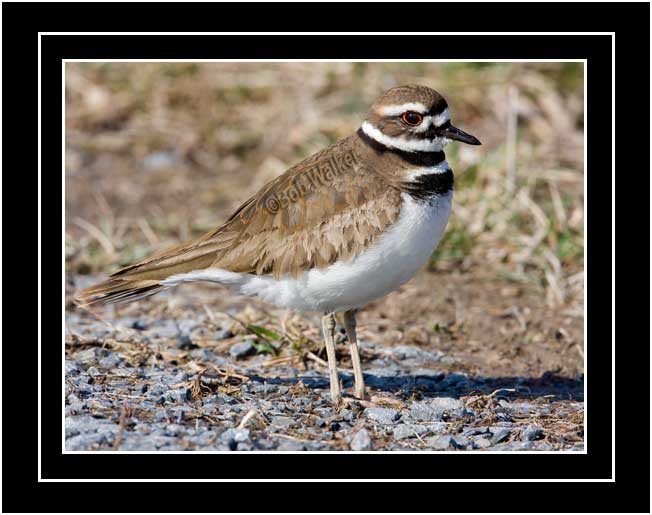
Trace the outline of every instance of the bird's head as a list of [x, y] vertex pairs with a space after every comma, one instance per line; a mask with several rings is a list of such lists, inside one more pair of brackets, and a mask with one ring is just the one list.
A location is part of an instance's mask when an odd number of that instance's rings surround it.
[[474, 145], [482, 144], [477, 138], [451, 125], [451, 115], [446, 101], [440, 93], [428, 87], [417, 85], [407, 85], [390, 89], [378, 98], [371, 107], [362, 129], [366, 135], [384, 146], [407, 152], [439, 152], [452, 140]]

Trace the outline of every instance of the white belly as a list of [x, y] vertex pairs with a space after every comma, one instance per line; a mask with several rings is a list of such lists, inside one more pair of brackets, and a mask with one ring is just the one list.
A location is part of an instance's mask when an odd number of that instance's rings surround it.
[[452, 196], [451, 192], [444, 196], [438, 196], [429, 201], [417, 201], [406, 193], [402, 194], [403, 204], [397, 221], [364, 252], [348, 262], [334, 264], [322, 270], [311, 270], [296, 278], [291, 277], [276, 279], [272, 277], [235, 273], [220, 269], [206, 269], [171, 277], [164, 284], [173, 285], [183, 282], [202, 280], [227, 284], [240, 294], [256, 296], [267, 302], [277, 306], [302, 311], [334, 312], [361, 307], [387, 294], [409, 280], [427, 261], [442, 237], [451, 212]]

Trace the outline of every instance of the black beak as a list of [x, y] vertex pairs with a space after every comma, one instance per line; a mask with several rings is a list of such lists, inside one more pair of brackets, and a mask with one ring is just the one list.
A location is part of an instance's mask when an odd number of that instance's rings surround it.
[[478, 139], [471, 135], [451, 125], [440, 131], [439, 135], [452, 140], [458, 141], [472, 145], [481, 145], [481, 143]]

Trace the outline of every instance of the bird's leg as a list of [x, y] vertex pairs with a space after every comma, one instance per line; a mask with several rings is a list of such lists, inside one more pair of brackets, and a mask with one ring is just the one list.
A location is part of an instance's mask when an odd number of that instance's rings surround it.
[[344, 325], [348, 338], [355, 381], [354, 391], [356, 398], [363, 399], [365, 395], [365, 387], [359, 352], [359, 348], [357, 340], [355, 310], [351, 310], [343, 313], [342, 317]]
[[323, 315], [322, 320], [322, 327], [326, 348], [328, 361], [330, 384], [330, 389], [331, 401], [337, 404], [340, 397], [340, 389], [335, 350], [335, 335], [336, 321], [333, 313]]

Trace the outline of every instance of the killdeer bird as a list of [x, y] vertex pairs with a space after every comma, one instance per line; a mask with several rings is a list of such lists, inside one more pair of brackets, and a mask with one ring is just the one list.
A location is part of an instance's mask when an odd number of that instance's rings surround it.
[[425, 86], [409, 85], [387, 90], [371, 107], [366, 119], [356, 133], [307, 158], [270, 182], [242, 205], [222, 225], [198, 239], [166, 250], [116, 272], [105, 282], [78, 292], [75, 300], [84, 305], [137, 300], [183, 283], [202, 281], [220, 283], [243, 295], [256, 296], [276, 306], [306, 312], [320, 312], [329, 368], [331, 401], [337, 402], [341, 395], [336, 363], [335, 346], [336, 316], [340, 317], [348, 337], [355, 379], [354, 394], [364, 398], [365, 389], [356, 336], [355, 310], [392, 291], [410, 279], [429, 258], [441, 239], [450, 216], [453, 193], [453, 175], [442, 149], [453, 140], [479, 146], [480, 140], [451, 125], [448, 104], [439, 93]]

